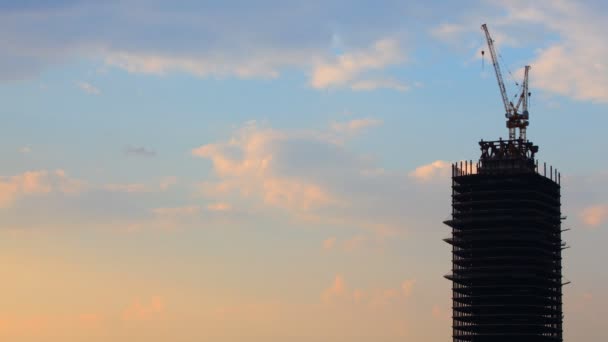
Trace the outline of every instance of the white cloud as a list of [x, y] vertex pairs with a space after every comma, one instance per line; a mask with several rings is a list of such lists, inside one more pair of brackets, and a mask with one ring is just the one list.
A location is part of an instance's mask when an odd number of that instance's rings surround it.
[[104, 190], [112, 192], [138, 193], [147, 192], [152, 191], [145, 184], [141, 183], [110, 183], [103, 186]]
[[431, 34], [435, 37], [442, 40], [447, 41], [451, 40], [463, 33], [467, 31], [467, 27], [463, 24], [447, 23], [442, 23], [436, 27], [431, 30]]
[[370, 118], [364, 118], [362, 119], [355, 119], [345, 122], [335, 122], [331, 124], [332, 129], [338, 132], [342, 133], [355, 134], [359, 132], [363, 129], [368, 127], [379, 126], [384, 122], [382, 120]]
[[351, 84], [351, 89], [361, 91], [365, 91], [379, 89], [391, 89], [399, 91], [406, 91], [410, 89], [409, 86], [398, 81], [389, 79], [369, 79], [367, 80], [362, 80], [356, 81]]
[[[369, 49], [340, 55], [332, 61], [323, 61], [316, 64], [313, 70], [310, 85], [317, 89], [348, 85], [359, 90], [366, 90], [378, 88], [382, 84], [377, 81], [364, 81], [358, 80], [359, 76], [365, 72], [372, 70], [380, 70], [388, 66], [401, 63], [405, 61], [405, 57], [399, 46], [399, 42], [393, 39], [383, 39], [376, 42]], [[395, 87], [398, 83], [392, 83], [390, 87]]]
[[120, 52], [110, 52], [105, 60], [106, 64], [120, 68], [132, 73], [163, 75], [172, 72], [179, 72], [192, 74], [200, 77], [215, 76], [221, 77], [230, 76], [245, 78], [261, 77], [266, 78], [276, 78], [279, 74], [279, 67], [299, 63], [299, 57], [286, 54], [270, 54], [263, 56], [251, 56], [247, 59], [238, 59], [228, 56], [209, 57], [203, 55], [199, 57], [166, 56], [153, 54]]
[[[608, 59], [608, 46], [597, 42], [604, 42], [604, 33], [608, 28], [604, 13], [593, 9], [593, 4], [567, 0], [553, 1], [549, 0], [533, 1], [514, 0], [491, 2], [494, 6], [482, 17], [477, 14], [466, 15], [461, 22], [444, 23], [431, 30], [431, 34], [437, 38], [458, 46], [464, 45], [465, 34], [474, 34], [481, 38], [482, 34], [477, 25], [470, 25], [471, 21], [486, 21], [492, 24], [492, 35], [499, 46], [525, 47], [534, 57], [528, 62], [532, 67], [530, 78], [532, 89], [539, 89], [580, 100], [607, 103], [608, 99], [608, 65], [604, 61]], [[500, 14], [495, 14], [498, 7]], [[476, 58], [480, 57], [476, 51]]]
[[87, 82], [76, 82], [77, 87], [88, 94], [95, 95], [100, 95], [101, 93], [100, 89], [91, 84]]
[[27, 146], [22, 146], [24, 147], [20, 147], [18, 150], [20, 153], [25, 154], [30, 153], [32, 151], [31, 147]]

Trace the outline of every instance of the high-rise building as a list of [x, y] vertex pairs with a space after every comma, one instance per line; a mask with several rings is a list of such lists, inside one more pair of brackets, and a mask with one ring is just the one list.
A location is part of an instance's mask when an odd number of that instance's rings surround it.
[[561, 251], [566, 247], [561, 238], [560, 183], [560, 174], [550, 166], [539, 165], [534, 156], [539, 148], [527, 140], [519, 139], [480, 142], [481, 156], [478, 162], [460, 162], [452, 165], [452, 218], [443, 222], [452, 228], [452, 235], [444, 241], [452, 245], [452, 273], [446, 276], [453, 284], [453, 342], [521, 342], [562, 341], [562, 280]]

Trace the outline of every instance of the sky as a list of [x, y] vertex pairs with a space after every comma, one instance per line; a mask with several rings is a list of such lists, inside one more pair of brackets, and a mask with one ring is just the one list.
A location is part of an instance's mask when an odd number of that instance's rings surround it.
[[541, 146], [537, 157], [560, 170], [565, 234], [564, 277], [565, 340], [605, 342], [608, 273], [601, 262], [608, 259], [608, 160], [605, 156], [608, 94], [607, 5], [601, 1], [342, 1], [178, 1], [0, 0], [0, 302], [0, 339], [13, 342], [192, 341], [338, 342], [447, 341], [451, 339], [451, 283], [442, 277], [451, 270], [451, 247], [442, 241], [450, 232], [441, 222], [450, 216], [450, 162], [479, 158], [478, 141], [508, 137], [500, 95], [487, 49], [480, 24], [487, 23], [497, 46], [509, 96], [515, 96], [524, 65], [530, 65], [530, 140]]

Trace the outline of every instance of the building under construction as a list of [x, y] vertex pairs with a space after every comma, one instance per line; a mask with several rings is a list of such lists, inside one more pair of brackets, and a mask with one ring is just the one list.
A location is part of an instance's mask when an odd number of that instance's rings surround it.
[[[452, 245], [452, 273], [445, 277], [453, 281], [453, 341], [496, 342], [521, 342], [562, 341], [562, 282], [561, 251], [566, 247], [561, 238], [560, 174], [550, 166], [539, 164], [535, 157], [539, 148], [525, 138], [525, 130], [528, 125], [527, 96], [527, 74], [530, 67], [526, 67], [521, 113], [516, 105], [505, 101], [509, 140], [480, 141], [481, 155], [478, 162], [469, 161], [452, 164], [452, 217], [444, 223], [452, 228], [452, 236], [444, 241]], [[493, 44], [485, 25], [483, 25], [502, 93], [504, 88], [495, 56]], [[514, 137], [516, 128], [520, 131], [519, 138]]]

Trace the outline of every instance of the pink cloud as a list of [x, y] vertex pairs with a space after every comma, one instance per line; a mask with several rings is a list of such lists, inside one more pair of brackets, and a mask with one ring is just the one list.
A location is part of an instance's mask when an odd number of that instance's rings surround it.
[[10, 205], [19, 197], [34, 195], [41, 195], [48, 194], [52, 192], [57, 192], [67, 194], [76, 194], [81, 192], [85, 188], [86, 183], [82, 181], [68, 177], [64, 170], [59, 169], [54, 171], [41, 170], [39, 171], [28, 171], [14, 176], [6, 177], [0, 177], [0, 207], [5, 207]]
[[585, 224], [590, 225], [588, 226], [596, 227], [604, 223], [608, 218], [608, 205], [604, 204], [600, 204], [585, 208], [579, 215]]
[[328, 190], [316, 183], [296, 177], [291, 177], [276, 171], [275, 163], [277, 146], [286, 141], [288, 134], [272, 130], [260, 130], [253, 123], [238, 132], [238, 134], [227, 142], [203, 145], [190, 151], [193, 156], [205, 158], [211, 160], [214, 171], [218, 178], [218, 182], [206, 182], [200, 185], [204, 195], [218, 197], [224, 197], [235, 193], [244, 198], [257, 198], [268, 206], [295, 211], [307, 211], [313, 208], [327, 205], [336, 202]]

